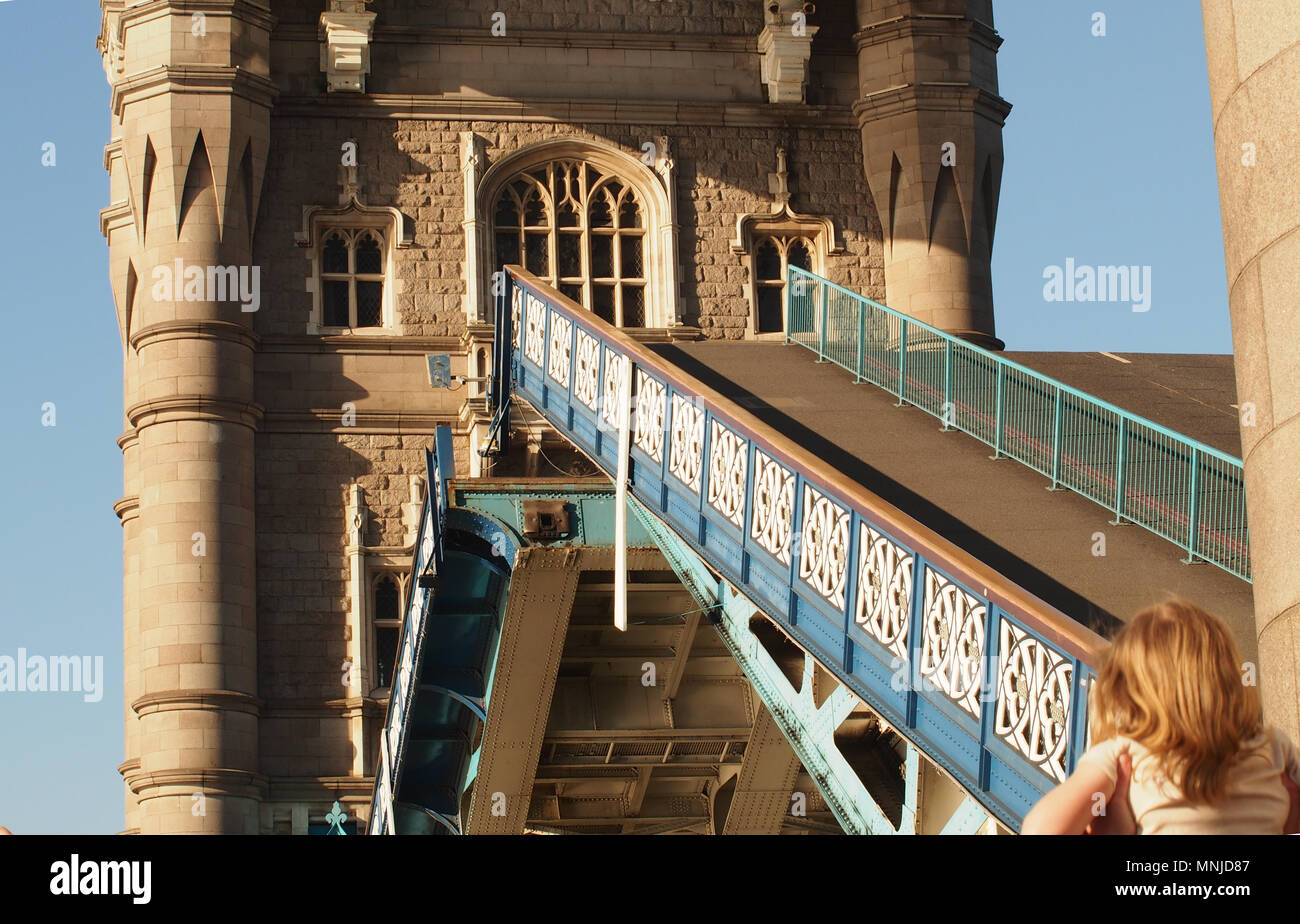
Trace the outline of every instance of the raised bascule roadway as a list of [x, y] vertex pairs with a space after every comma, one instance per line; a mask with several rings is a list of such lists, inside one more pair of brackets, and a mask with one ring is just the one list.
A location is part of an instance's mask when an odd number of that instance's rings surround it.
[[[370, 831], [445, 833], [767, 832], [950, 833], [1017, 826], [1038, 795], [1069, 773], [1087, 743], [1087, 687], [1105, 634], [1142, 605], [1173, 591], [1227, 616], [1249, 652], [1251, 591], [1240, 469], [1224, 419], [1236, 420], [1229, 366], [1191, 386], [1186, 365], [1214, 367], [1215, 359], [991, 354], [810, 275], [812, 299], [790, 278], [786, 343], [642, 344], [513, 265], [497, 311], [491, 395], [504, 450], [512, 414], [541, 419], [595, 464], [601, 476], [585, 483], [453, 480], [447, 431], [429, 457], [429, 485], [412, 573], [422, 576], [404, 621], [397, 678], [382, 742]], [[628, 550], [628, 631], [616, 631], [619, 543]], [[618, 535], [616, 480], [627, 467], [627, 537]]]
[[[936, 418], [911, 406], [897, 407], [894, 397], [789, 344], [704, 342], [655, 345], [661, 356], [708, 384], [798, 444], [1081, 623], [1102, 631], [1173, 592], [1193, 601], [1228, 620], [1247, 659], [1255, 658], [1254, 615], [1250, 584], [1206, 563], [1184, 565], [1177, 547], [1134, 524], [1112, 525], [1113, 513], [1069, 490], [1050, 491], [1043, 475], [1010, 459], [991, 460], [988, 446], [960, 432], [944, 432]], [[1009, 353], [1002, 355], [1227, 452], [1239, 452], [1231, 356], [1126, 356], [1129, 366], [1097, 354]], [[1187, 367], [1206, 370], [1199, 384], [1189, 389]], [[1104, 556], [1100, 552], [1098, 532], [1104, 536]]]

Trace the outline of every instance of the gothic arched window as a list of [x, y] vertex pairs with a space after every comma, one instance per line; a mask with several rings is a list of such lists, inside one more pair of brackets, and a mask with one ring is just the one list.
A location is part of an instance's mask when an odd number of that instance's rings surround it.
[[784, 331], [784, 312], [788, 267], [792, 265], [808, 271], [814, 271], [813, 261], [814, 245], [810, 238], [800, 235], [786, 235], [772, 234], [756, 238], [754, 254], [754, 278], [756, 294], [755, 333], [775, 333]]
[[348, 328], [379, 328], [385, 326], [384, 283], [386, 276], [386, 258], [384, 236], [379, 230], [371, 228], [356, 229], [332, 228], [324, 233], [320, 249], [321, 325], [325, 327]]
[[398, 639], [401, 616], [401, 591], [396, 575], [384, 573], [374, 581], [372, 619], [375, 636], [375, 687], [390, 688], [395, 671], [398, 646]]
[[616, 176], [606, 174], [591, 164], [580, 160], [555, 160], [516, 174], [501, 187], [492, 209], [495, 252], [494, 265], [517, 263], [608, 322], [624, 327], [645, 327], [647, 315], [647, 218], [633, 186]]

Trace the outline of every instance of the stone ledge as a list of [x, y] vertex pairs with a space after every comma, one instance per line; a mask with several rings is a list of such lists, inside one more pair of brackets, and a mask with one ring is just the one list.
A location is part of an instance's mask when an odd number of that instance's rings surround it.
[[163, 712], [196, 710], [241, 712], [258, 717], [264, 704], [263, 700], [252, 695], [236, 691], [208, 689], [178, 690], [145, 695], [138, 698], [131, 704], [131, 708], [139, 716]]

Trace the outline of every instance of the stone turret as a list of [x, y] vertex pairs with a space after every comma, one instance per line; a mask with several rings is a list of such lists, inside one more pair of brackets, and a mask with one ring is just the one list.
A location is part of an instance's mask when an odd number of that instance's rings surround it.
[[995, 55], [1002, 40], [993, 29], [991, 0], [857, 0], [859, 76], [859, 96], [854, 108], [862, 132], [865, 173], [883, 225], [887, 305], [984, 346], [1001, 347], [994, 330], [990, 261], [1003, 161], [1002, 126], [1011, 106], [998, 95]]
[[1295, 267], [1300, 256], [1300, 151], [1296, 144], [1295, 88], [1300, 77], [1300, 22], [1289, 0], [1259, 0], [1250, 4], [1203, 0], [1202, 4], [1238, 395], [1260, 668], [1259, 679], [1266, 720], [1300, 740], [1300, 572], [1295, 524], [1300, 514], [1300, 486], [1295, 462], [1300, 456], [1300, 372], [1294, 347], [1300, 334]]
[[115, 506], [123, 521], [126, 718], [126, 830], [143, 832], [257, 833], [265, 781], [258, 772], [257, 626], [255, 592], [253, 451], [260, 410], [253, 402], [254, 311], [261, 309], [259, 269], [251, 266], [251, 244], [266, 160], [273, 87], [269, 79], [269, 5], [255, 0], [207, 0], [185, 3], [104, 0], [99, 43], [112, 92], [112, 137], [106, 151], [112, 199], [100, 218], [110, 249], [110, 275], [124, 350], [124, 498]]

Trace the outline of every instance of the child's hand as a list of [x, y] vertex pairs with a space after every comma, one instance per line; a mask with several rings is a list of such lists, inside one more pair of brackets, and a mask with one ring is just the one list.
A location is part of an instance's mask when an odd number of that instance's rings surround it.
[[1093, 819], [1085, 833], [1099, 835], [1128, 835], [1136, 833], [1136, 822], [1129, 799], [1129, 790], [1132, 772], [1132, 758], [1125, 749], [1118, 758], [1115, 791], [1107, 801], [1104, 814]]

